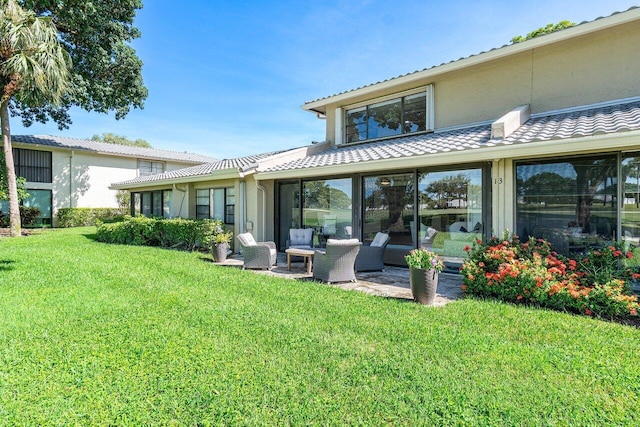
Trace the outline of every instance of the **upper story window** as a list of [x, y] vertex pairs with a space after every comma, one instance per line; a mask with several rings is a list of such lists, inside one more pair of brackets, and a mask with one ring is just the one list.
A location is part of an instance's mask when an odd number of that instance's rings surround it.
[[52, 183], [52, 153], [47, 151], [42, 151], [14, 148], [13, 153], [16, 175], [25, 178], [27, 182]]
[[350, 143], [408, 134], [433, 130], [433, 103], [432, 86], [428, 86], [426, 90], [415, 93], [380, 100], [379, 102], [347, 108], [344, 117], [345, 123], [344, 132], [345, 142]]
[[139, 169], [139, 176], [147, 176], [151, 175], [160, 174], [164, 172], [164, 163], [151, 161], [140, 160], [138, 165]]

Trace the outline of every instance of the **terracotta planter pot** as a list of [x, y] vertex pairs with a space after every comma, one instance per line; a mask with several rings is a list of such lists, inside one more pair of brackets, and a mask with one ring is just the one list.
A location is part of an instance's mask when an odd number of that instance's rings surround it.
[[213, 246], [212, 250], [214, 261], [217, 263], [223, 262], [226, 260], [229, 247], [229, 243], [220, 243]]
[[416, 302], [426, 305], [434, 305], [438, 281], [438, 271], [431, 269], [418, 269], [410, 268], [410, 283], [413, 297]]

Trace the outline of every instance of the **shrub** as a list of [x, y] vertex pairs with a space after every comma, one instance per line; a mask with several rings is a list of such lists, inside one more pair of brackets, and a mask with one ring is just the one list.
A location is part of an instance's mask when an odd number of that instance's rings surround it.
[[639, 305], [637, 299], [629, 290], [628, 281], [636, 277], [622, 261], [632, 254], [623, 252], [617, 244], [589, 251], [586, 255], [577, 259], [568, 259], [554, 252], [550, 244], [544, 240], [531, 238], [524, 243], [516, 236], [505, 233], [501, 239], [494, 237], [485, 242], [478, 240], [471, 247], [467, 247], [468, 257], [461, 269], [463, 277], [463, 288], [467, 294], [491, 297], [517, 303], [528, 303], [550, 308], [606, 318], [636, 316]]
[[[34, 224], [39, 215], [40, 217], [41, 211], [37, 207], [33, 207], [19, 206], [21, 221], [22, 226], [28, 227], [34, 225]], [[10, 216], [0, 211], [0, 227], [10, 227]]]
[[160, 246], [169, 248], [189, 250], [204, 249], [209, 250], [218, 229], [222, 229], [222, 222], [218, 220], [178, 219], [170, 219], [150, 218], [139, 216], [137, 217], [126, 217], [122, 222], [107, 224], [102, 224], [97, 227], [97, 239], [102, 242], [135, 245]]
[[113, 208], [62, 208], [57, 211], [56, 218], [58, 227], [64, 228], [99, 225], [98, 223], [119, 221], [124, 218], [119, 209]]

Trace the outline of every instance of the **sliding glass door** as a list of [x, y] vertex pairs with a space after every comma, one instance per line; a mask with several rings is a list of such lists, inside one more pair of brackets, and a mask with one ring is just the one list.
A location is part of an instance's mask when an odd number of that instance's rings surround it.
[[393, 264], [403, 264], [405, 255], [414, 247], [412, 240], [411, 226], [414, 221], [414, 200], [415, 174], [411, 173], [388, 174], [363, 177], [363, 228], [362, 232], [363, 242], [367, 243], [373, 240], [377, 232], [385, 232], [391, 237], [385, 253], [385, 262]]

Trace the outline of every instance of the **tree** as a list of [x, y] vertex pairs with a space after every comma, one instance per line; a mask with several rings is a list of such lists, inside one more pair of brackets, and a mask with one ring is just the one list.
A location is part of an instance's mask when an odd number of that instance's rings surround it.
[[9, 104], [13, 101], [32, 108], [38, 108], [44, 105], [58, 105], [68, 88], [70, 59], [57, 38], [58, 33], [51, 19], [43, 17], [37, 18], [33, 12], [24, 10], [15, 0], [2, 0], [0, 14], [0, 83], [2, 87], [0, 102], [0, 124], [2, 132], [5, 161], [5, 173], [10, 206], [10, 236], [20, 236], [21, 230], [18, 191], [12, 150], [9, 117]]
[[91, 138], [92, 142], [93, 141], [108, 143], [120, 145], [134, 146], [146, 148], [153, 148], [151, 144], [145, 140], [141, 139], [131, 140], [124, 136], [117, 135], [113, 133], [103, 133], [102, 136], [94, 134]]
[[514, 37], [510, 40], [512, 44], [518, 43], [534, 38], [568, 28], [576, 25], [574, 23], [567, 20], [563, 20], [556, 24], [548, 24], [529, 33], [525, 36], [518, 35]]
[[95, 111], [103, 113], [115, 112], [116, 119], [123, 119], [132, 108], [142, 108], [148, 92], [144, 85], [141, 73], [142, 63], [129, 43], [140, 36], [139, 30], [133, 26], [136, 11], [142, 8], [142, 0], [95, 0], [91, 1], [79, 0], [21, 0], [25, 8], [34, 11], [37, 16], [50, 17], [59, 31], [59, 37], [66, 51], [70, 54], [73, 66], [71, 72], [71, 89], [66, 95], [59, 106], [48, 104], [36, 107], [17, 102], [11, 104], [12, 114], [21, 116], [24, 125], [28, 126], [35, 121], [45, 123], [50, 119], [56, 122], [60, 129], [68, 128], [71, 123], [68, 111], [71, 106], [78, 106], [90, 112]]

